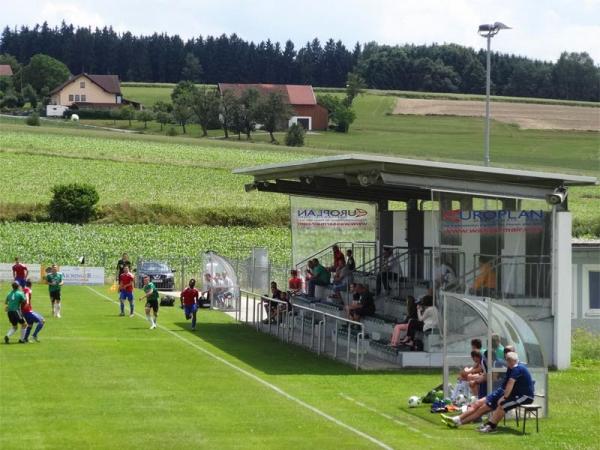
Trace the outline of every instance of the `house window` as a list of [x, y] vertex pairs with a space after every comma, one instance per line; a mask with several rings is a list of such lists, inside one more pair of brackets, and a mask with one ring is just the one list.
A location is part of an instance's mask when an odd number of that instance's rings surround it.
[[85, 88], [85, 81], [81, 81], [80, 84], [80, 88], [83, 88], [81, 89]]
[[80, 95], [76, 94], [75, 97], [75, 101], [78, 102], [80, 101]]
[[68, 98], [70, 102], [74, 101], [74, 95], [70, 94], [69, 94]]
[[81, 100], [82, 102], [86, 102], [86, 95], [84, 94], [82, 95], [81, 96]]
[[582, 299], [584, 310], [584, 315], [589, 317], [590, 316], [600, 317], [600, 265], [596, 264], [588, 264], [583, 265], [582, 288]]

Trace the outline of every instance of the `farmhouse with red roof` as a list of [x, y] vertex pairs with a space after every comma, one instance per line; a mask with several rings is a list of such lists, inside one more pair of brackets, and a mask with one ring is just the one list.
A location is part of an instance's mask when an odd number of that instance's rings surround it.
[[328, 113], [327, 109], [317, 103], [315, 95], [312, 86], [308, 85], [255, 84], [241, 84], [219, 83], [218, 88], [222, 95], [226, 91], [232, 91], [236, 96], [240, 96], [243, 92], [251, 88], [256, 90], [263, 95], [275, 92], [281, 93], [283, 97], [292, 107], [294, 114], [290, 119], [288, 125], [296, 123], [301, 125], [307, 130], [326, 130], [328, 126]]

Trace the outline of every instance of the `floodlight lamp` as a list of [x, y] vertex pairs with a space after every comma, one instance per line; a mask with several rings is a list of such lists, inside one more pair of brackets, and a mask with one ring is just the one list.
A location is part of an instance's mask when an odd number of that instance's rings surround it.
[[512, 28], [500, 22], [495, 22], [493, 25], [495, 29], [499, 30], [506, 29], [510, 29]]
[[561, 204], [566, 200], [568, 193], [567, 189], [563, 186], [560, 187], [555, 189], [553, 193], [546, 196], [546, 200], [548, 204], [553, 205], [557, 205]]

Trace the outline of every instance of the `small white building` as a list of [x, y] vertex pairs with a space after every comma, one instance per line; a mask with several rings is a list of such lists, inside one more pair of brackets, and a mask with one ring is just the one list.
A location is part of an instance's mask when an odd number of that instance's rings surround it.
[[68, 106], [62, 105], [56, 105], [48, 104], [46, 107], [46, 116], [49, 117], [63, 117], [64, 112], [68, 110], [69, 108]]

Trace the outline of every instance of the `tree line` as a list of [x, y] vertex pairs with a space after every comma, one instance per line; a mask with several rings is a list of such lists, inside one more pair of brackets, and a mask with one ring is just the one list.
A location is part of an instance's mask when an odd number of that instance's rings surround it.
[[[33, 55], [43, 53], [64, 62], [72, 73], [118, 74], [123, 81], [176, 82], [183, 80], [213, 84], [221, 82], [310, 84], [325, 87], [343, 87], [351, 71], [361, 76], [369, 88], [482, 94], [485, 89], [485, 51], [451, 44], [389, 46], [371, 42], [347, 47], [340, 41], [330, 39], [323, 44], [316, 38], [297, 49], [291, 40], [282, 44], [268, 40], [257, 43], [246, 41], [235, 34], [194, 38], [183, 41], [178, 35], [156, 34], [148, 36], [136, 36], [129, 32], [117, 33], [110, 27], [92, 29], [65, 24], [52, 28], [45, 23], [33, 27], [5, 28], [0, 38], [0, 52], [15, 56], [19, 63], [26, 65]], [[600, 69], [587, 53], [563, 53], [556, 62], [539, 61], [519, 56], [493, 52], [492, 57], [492, 93], [496, 95], [535, 97], [593, 101], [600, 100]]]

